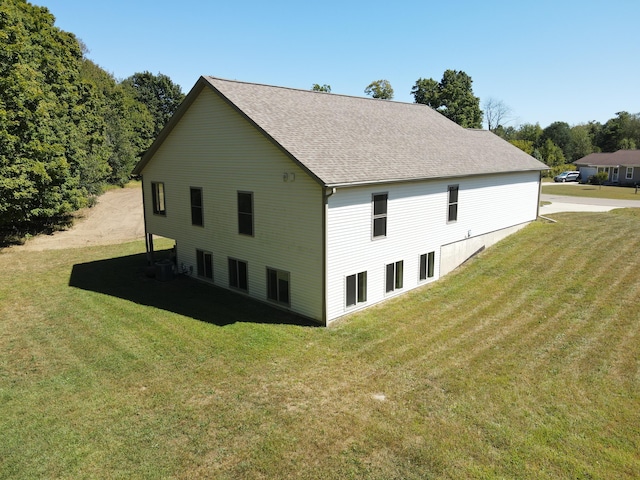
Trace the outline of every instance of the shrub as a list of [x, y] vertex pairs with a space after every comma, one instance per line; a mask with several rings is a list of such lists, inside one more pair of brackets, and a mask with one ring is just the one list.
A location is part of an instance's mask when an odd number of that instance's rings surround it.
[[589, 177], [589, 183], [592, 184], [597, 185], [601, 185], [608, 181], [608, 173], [603, 171]]

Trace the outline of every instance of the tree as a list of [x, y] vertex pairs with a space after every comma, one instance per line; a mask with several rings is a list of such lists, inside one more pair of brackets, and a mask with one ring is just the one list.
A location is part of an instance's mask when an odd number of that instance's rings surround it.
[[371, 83], [365, 88], [364, 93], [373, 97], [373, 98], [391, 100], [394, 95], [394, 91], [389, 81], [382, 79], [381, 80], [377, 80]]
[[573, 162], [593, 152], [594, 151], [589, 128], [587, 125], [576, 125], [570, 129], [570, 140], [567, 155], [567, 160]]
[[430, 106], [453, 121], [466, 128], [481, 128], [483, 113], [480, 107], [479, 98], [473, 95], [471, 77], [462, 71], [446, 70], [440, 82], [430, 79], [418, 79], [412, 89], [411, 93], [414, 97], [415, 102]]
[[562, 149], [554, 143], [551, 139], [547, 138], [539, 149], [540, 154], [544, 163], [550, 167], [553, 167], [558, 165], [562, 165], [566, 163], [564, 155]]
[[571, 139], [571, 128], [567, 122], [558, 121], [551, 123], [551, 124], [542, 131], [541, 142], [545, 142], [549, 139], [562, 150], [566, 157], [567, 156], [569, 144]]
[[5, 234], [9, 231], [23, 231], [35, 224], [49, 223], [86, 204], [86, 192], [80, 184], [81, 163], [86, 159], [86, 139], [78, 134], [77, 122], [81, 119], [81, 109], [88, 100], [78, 84], [78, 66], [81, 56], [80, 47], [75, 37], [54, 27], [54, 18], [46, 8], [34, 6], [21, 0], [11, 0], [0, 3], [0, 128], [0, 224], [0, 231]]
[[534, 147], [533, 142], [525, 140], [509, 140], [509, 142], [523, 151], [531, 156], [534, 152]]
[[483, 103], [483, 108], [488, 130], [495, 132], [498, 126], [504, 127], [504, 123], [507, 122], [512, 110], [503, 101], [490, 97]]
[[523, 124], [520, 126], [516, 135], [516, 139], [521, 140], [529, 141], [533, 143], [535, 149], [541, 146], [541, 138], [543, 130], [538, 123], [534, 124]]
[[640, 145], [640, 114], [631, 114], [625, 111], [615, 113], [616, 117], [607, 121], [602, 128], [601, 135], [598, 142], [598, 146], [605, 152], [612, 152], [621, 149], [627, 149], [630, 147]]
[[141, 73], [136, 73], [123, 81], [123, 84], [133, 89], [135, 98], [146, 106], [154, 119], [154, 126], [153, 137], [155, 138], [173, 115], [184, 98], [184, 96], [179, 85], [173, 83], [169, 77], [161, 73], [156, 76], [146, 71]]
[[314, 91], [318, 91], [322, 92], [331, 93], [331, 86], [327, 84], [325, 84], [321, 85], [316, 83], [317, 84], [313, 84], [312, 89]]

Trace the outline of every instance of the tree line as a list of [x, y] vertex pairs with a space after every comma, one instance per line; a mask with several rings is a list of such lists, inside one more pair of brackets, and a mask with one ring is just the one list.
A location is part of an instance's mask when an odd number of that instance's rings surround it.
[[32, 5], [24, 0], [4, 0], [0, 5], [0, 240], [53, 228], [67, 220], [72, 212], [91, 204], [107, 185], [123, 185], [128, 182], [133, 167], [184, 98], [180, 88], [164, 75], [141, 72], [119, 81], [86, 57], [86, 47], [74, 35], [54, 27], [54, 16], [45, 8]]

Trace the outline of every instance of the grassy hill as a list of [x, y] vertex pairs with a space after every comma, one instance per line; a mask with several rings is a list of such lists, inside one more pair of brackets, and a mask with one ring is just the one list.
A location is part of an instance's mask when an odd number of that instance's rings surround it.
[[608, 213], [554, 215], [560, 223], [535, 223], [483, 253], [441, 281], [357, 314], [328, 329], [299, 325], [296, 318], [242, 297], [181, 278], [163, 284], [144, 276], [143, 243], [36, 253], [5, 250], [0, 258], [0, 478], [363, 478], [382, 479], [443, 478], [640, 478], [640, 270], [636, 259], [640, 246], [640, 211], [619, 210]]

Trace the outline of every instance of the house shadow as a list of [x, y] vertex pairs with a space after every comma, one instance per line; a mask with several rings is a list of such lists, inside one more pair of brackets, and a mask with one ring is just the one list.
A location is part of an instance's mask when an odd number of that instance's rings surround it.
[[220, 326], [241, 322], [269, 324], [281, 324], [305, 326], [319, 326], [311, 320], [274, 307], [229, 290], [200, 282], [185, 275], [179, 275], [167, 281], [161, 281], [147, 275], [147, 260], [145, 253], [78, 264], [73, 266], [68, 286], [100, 293], [179, 314], [201, 321]]

